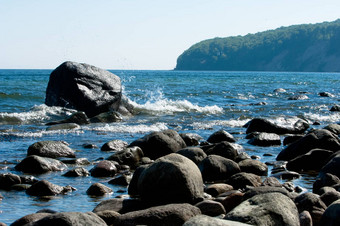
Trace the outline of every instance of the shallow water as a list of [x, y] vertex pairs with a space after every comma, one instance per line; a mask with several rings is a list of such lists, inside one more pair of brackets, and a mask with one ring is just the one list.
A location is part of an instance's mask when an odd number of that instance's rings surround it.
[[[289, 73], [267, 72], [202, 72], [180, 71], [111, 71], [121, 78], [124, 89], [124, 93], [132, 102], [137, 110], [138, 114], [131, 118], [125, 118], [123, 122], [106, 124], [102, 123], [87, 125], [75, 130], [47, 131], [46, 122], [62, 119], [71, 114], [72, 110], [55, 107], [48, 107], [44, 104], [45, 92], [51, 70], [0, 70], [0, 173], [10, 172], [21, 175], [21, 172], [14, 171], [15, 164], [26, 156], [27, 147], [36, 141], [49, 140], [63, 140], [69, 143], [70, 147], [77, 150], [77, 158], [86, 157], [92, 162], [100, 158], [107, 158], [111, 153], [100, 152], [100, 147], [109, 140], [120, 139], [130, 142], [151, 132], [172, 129], [182, 133], [194, 132], [206, 139], [215, 131], [223, 129], [233, 134], [249, 155], [259, 155], [263, 162], [275, 160], [276, 156], [284, 146], [279, 146], [266, 148], [249, 145], [245, 138], [245, 130], [242, 126], [251, 119], [255, 117], [262, 117], [283, 125], [291, 125], [300, 118], [307, 119], [311, 125], [314, 121], [320, 121], [322, 126], [313, 126], [313, 128], [321, 128], [330, 123], [340, 122], [340, 113], [328, 111], [332, 105], [339, 103], [340, 93], [339, 89], [340, 79], [340, 73]], [[53, 183], [64, 186], [70, 185], [78, 189], [74, 192], [48, 200], [29, 196], [23, 192], [9, 191], [0, 191], [5, 198], [0, 202], [0, 221], [9, 224], [21, 217], [47, 207], [57, 211], [91, 211], [100, 201], [126, 193], [127, 188], [108, 185], [107, 181], [111, 178], [95, 178], [91, 177], [71, 179], [60, 176], [63, 172], [34, 175], [39, 179], [46, 179]], [[86, 195], [86, 191], [91, 184], [97, 182], [101, 182], [113, 189], [114, 193], [105, 197], [93, 198]], [[306, 174], [301, 178], [292, 182], [311, 190], [314, 175]], [[299, 94], [307, 95], [308, 99], [292, 101], [287, 98]], [[97, 145], [98, 149], [83, 149], [85, 142]], [[320, 97], [319, 92], [331, 92], [335, 97]], [[284, 88], [286, 92], [273, 92], [278, 88]], [[265, 157], [263, 153], [271, 153], [275, 156]], [[267, 105], [255, 105], [263, 101]], [[92, 169], [93, 165], [86, 168]]]

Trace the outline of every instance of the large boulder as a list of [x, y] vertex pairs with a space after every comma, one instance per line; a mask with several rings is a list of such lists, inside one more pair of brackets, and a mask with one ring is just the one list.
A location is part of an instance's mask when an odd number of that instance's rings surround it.
[[231, 176], [227, 181], [228, 184], [232, 185], [234, 189], [244, 189], [248, 186], [257, 187], [261, 185], [262, 181], [260, 176], [251, 173], [241, 172]]
[[11, 226], [22, 226], [27, 224], [32, 223], [41, 219], [51, 214], [49, 213], [34, 213], [32, 214], [26, 215], [18, 219], [11, 224]]
[[213, 143], [219, 143], [223, 141], [232, 142], [232, 143], [236, 142], [235, 138], [229, 133], [223, 130], [221, 130], [214, 132], [207, 140], [208, 142]]
[[238, 156], [238, 152], [237, 147], [233, 144], [226, 141], [223, 141], [213, 146], [206, 151], [206, 154], [209, 155], [218, 155], [234, 161], [236, 160]]
[[199, 168], [202, 174], [203, 180], [207, 182], [212, 182], [225, 181], [230, 177], [235, 174], [241, 172], [240, 168], [238, 164], [232, 160], [223, 157], [218, 155], [210, 155], [202, 161], [199, 165]]
[[168, 205], [152, 207], [148, 209], [126, 213], [121, 215], [116, 218], [113, 225], [157, 225], [172, 226], [181, 225], [191, 218], [197, 215], [201, 214], [200, 209], [187, 203], [181, 204], [168, 204]]
[[84, 111], [88, 117], [92, 117], [101, 113], [112, 110], [117, 111], [119, 107], [122, 95], [122, 89], [121, 82], [119, 77], [105, 70], [86, 64], [67, 61], [62, 64], [51, 73], [46, 92], [45, 104], [49, 106], [58, 106], [76, 109], [80, 111]]
[[17, 174], [7, 173], [3, 173], [5, 174], [0, 174], [0, 189], [10, 190], [13, 185], [17, 184], [21, 184], [21, 180], [20, 176], [16, 175]]
[[212, 217], [205, 215], [198, 215], [196, 216], [191, 218], [182, 225], [185, 226], [249, 226], [249, 224], [245, 224], [240, 222], [227, 220], [223, 219], [220, 219], [216, 217]]
[[330, 161], [325, 164], [321, 169], [319, 175], [320, 173], [320, 177], [321, 176], [327, 173], [332, 174], [340, 178], [340, 152], [337, 152], [330, 160]]
[[268, 174], [268, 168], [266, 164], [261, 162], [257, 160], [250, 159], [247, 159], [243, 160], [238, 163], [240, 168], [242, 172], [252, 173], [261, 176], [267, 176]]
[[302, 171], [305, 170], [314, 170], [318, 171], [326, 164], [330, 157], [333, 153], [332, 151], [321, 149], [314, 149], [303, 155], [301, 155], [289, 161], [288, 160], [287, 166], [286, 164], [288, 170]]
[[319, 195], [309, 192], [300, 195], [296, 197], [294, 201], [299, 212], [305, 211], [305, 210], [309, 212], [311, 215], [313, 220], [313, 224], [318, 225], [319, 222], [324, 212], [327, 207], [321, 199]]
[[185, 148], [178, 151], [176, 153], [184, 156], [188, 158], [194, 162], [194, 163], [198, 165], [201, 161], [207, 157], [206, 153], [200, 148], [198, 147], [187, 147], [189, 148]]
[[187, 158], [181, 155], [173, 153], [158, 159], [148, 167], [142, 171], [137, 183], [139, 194], [142, 200], [148, 203], [157, 204], [180, 203], [194, 203], [203, 198], [204, 188], [202, 177], [197, 165]]
[[333, 202], [326, 210], [322, 216], [321, 220], [320, 221], [320, 225], [329, 226], [335, 226], [340, 225], [340, 200], [336, 200], [338, 201]]
[[95, 166], [90, 170], [91, 176], [96, 177], [110, 177], [114, 176], [117, 172], [118, 171], [116, 166], [115, 165], [112, 161], [104, 160], [102, 161], [101, 161]]
[[186, 144], [179, 134], [175, 131], [171, 129], [160, 132], [154, 132], [147, 135], [137, 140], [132, 142], [129, 146], [131, 147], [133, 146], [137, 146], [141, 148], [145, 156], [146, 156], [152, 159], [156, 159], [163, 156], [173, 153], [177, 152], [177, 151], [186, 147]]
[[306, 122], [302, 120], [298, 120], [292, 127], [284, 127], [273, 123], [265, 119], [259, 118], [255, 118], [248, 122], [247, 124], [247, 128], [246, 133], [248, 134], [254, 132], [262, 132], [280, 134], [299, 134], [305, 132], [309, 127], [310, 126]]
[[313, 131], [297, 141], [291, 144], [284, 149], [278, 154], [277, 159], [278, 160], [290, 160], [295, 158], [298, 156], [305, 154], [310, 151], [316, 148], [329, 150], [335, 152], [339, 150], [340, 150], [340, 139], [334, 134], [328, 130], [322, 129], [318, 130]]
[[87, 213], [79, 212], [61, 212], [59, 213], [51, 214], [37, 221], [27, 224], [30, 226], [44, 226], [49, 225], [53, 226], [53, 225], [74, 226], [81, 226], [85, 225], [90, 226], [107, 226], [107, 225], [104, 220], [95, 214], [91, 212], [85, 212]]
[[291, 199], [284, 195], [280, 193], [267, 193], [263, 194], [256, 195], [249, 199], [243, 202], [228, 213], [224, 219], [231, 220], [239, 221], [245, 223], [253, 225], [276, 225], [284, 225], [299, 226], [299, 216], [298, 211], [294, 203]]
[[21, 171], [25, 173], [35, 173], [39, 174], [44, 173], [55, 171], [61, 171], [67, 169], [66, 165], [60, 161], [55, 159], [37, 156], [35, 155], [31, 155], [22, 160], [22, 161], [15, 166], [15, 170]]
[[102, 196], [106, 194], [112, 193], [113, 191], [112, 189], [100, 183], [95, 183], [91, 185], [86, 192], [88, 195], [93, 196]]
[[111, 199], [105, 200], [99, 203], [93, 210], [94, 213], [96, 213], [104, 211], [114, 211], [119, 213], [122, 214], [130, 212], [139, 210], [144, 209], [146, 208], [144, 204], [138, 199], [134, 199], [126, 198], [128, 199], [118, 198], [113, 198], [115, 199]]
[[36, 142], [29, 146], [27, 153], [28, 156], [33, 155], [35, 155], [43, 157], [55, 158], [64, 157], [75, 158], [75, 154], [73, 150], [67, 146], [69, 145], [62, 141], [38, 141], [40, 142]]

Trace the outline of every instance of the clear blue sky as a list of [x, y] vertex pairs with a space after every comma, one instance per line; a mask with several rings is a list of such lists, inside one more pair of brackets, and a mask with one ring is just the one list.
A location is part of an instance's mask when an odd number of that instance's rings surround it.
[[28, 0], [0, 0], [0, 68], [48, 68], [53, 69], [66, 60], [88, 63], [106, 69], [173, 69], [176, 64], [177, 57], [185, 50], [197, 42], [216, 37], [225, 37], [239, 35], [244, 35], [295, 24], [312, 23], [335, 20], [340, 18], [340, 0], [165, 0]]

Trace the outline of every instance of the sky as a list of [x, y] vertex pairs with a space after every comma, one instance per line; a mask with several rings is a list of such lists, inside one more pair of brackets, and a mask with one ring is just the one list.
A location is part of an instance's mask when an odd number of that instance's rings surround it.
[[340, 18], [340, 0], [165, 0], [28, 0], [0, 0], [0, 69], [54, 69], [65, 61], [73, 61], [89, 64], [106, 69], [141, 70], [171, 70], [175, 68], [177, 57], [194, 44], [201, 41], [217, 37], [226, 37], [254, 33], [289, 25], [333, 21]]

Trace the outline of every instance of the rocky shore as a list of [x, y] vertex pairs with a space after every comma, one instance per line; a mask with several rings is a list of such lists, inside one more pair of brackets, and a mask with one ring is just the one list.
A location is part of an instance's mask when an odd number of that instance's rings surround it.
[[[289, 128], [277, 125], [263, 118], [254, 118], [243, 127], [249, 144], [264, 147], [283, 145], [283, 149], [277, 156], [275, 162], [262, 162], [250, 156], [231, 134], [224, 130], [214, 131], [206, 141], [199, 134], [181, 133], [171, 130], [150, 133], [130, 143], [120, 140], [107, 141], [100, 149], [104, 152], [111, 151], [112, 155], [100, 161], [91, 162], [84, 158], [77, 158], [77, 153], [66, 142], [45, 140], [34, 143], [27, 148], [27, 157], [21, 160], [14, 168], [18, 173], [10, 173], [0, 174], [0, 189], [8, 191], [20, 191], [34, 197], [56, 196], [73, 192], [77, 188], [57, 185], [45, 180], [38, 180], [34, 175], [55, 171], [62, 171], [64, 177], [97, 177], [109, 179], [107, 184], [94, 183], [83, 192], [90, 196], [102, 196], [113, 192], [109, 185], [118, 185], [126, 187], [128, 194], [101, 202], [90, 212], [57, 212], [52, 209], [45, 209], [22, 217], [11, 224], [15, 226], [24, 225], [243, 225], [340, 225], [340, 124], [329, 124], [321, 129], [312, 129], [308, 123], [301, 119]], [[105, 95], [109, 90], [103, 91], [83, 83], [80, 90], [84, 91], [80, 98], [90, 90], [98, 90], [90, 93], [92, 100], [99, 101], [95, 94], [109, 99], [109, 104], [100, 104], [99, 110], [94, 110], [94, 104], [90, 113], [84, 113], [73, 104], [68, 106], [80, 110], [67, 119], [50, 123], [50, 129], [70, 128], [88, 123], [103, 122], [113, 122], [120, 119], [121, 115], [131, 114], [133, 111], [121, 95], [113, 97]], [[293, 184], [293, 179], [300, 177], [301, 172], [311, 172], [318, 175], [313, 183], [312, 192]], [[62, 96], [62, 104], [69, 103], [66, 96]], [[65, 65], [74, 69], [76, 64], [68, 63]], [[77, 65], [96, 71], [93, 67]], [[60, 97], [48, 92], [56, 100]], [[89, 171], [83, 167], [93, 165]], [[269, 173], [269, 164], [273, 169]], [[7, 199], [0, 194], [0, 199]], [[287, 182], [281, 183], [281, 179]]]

